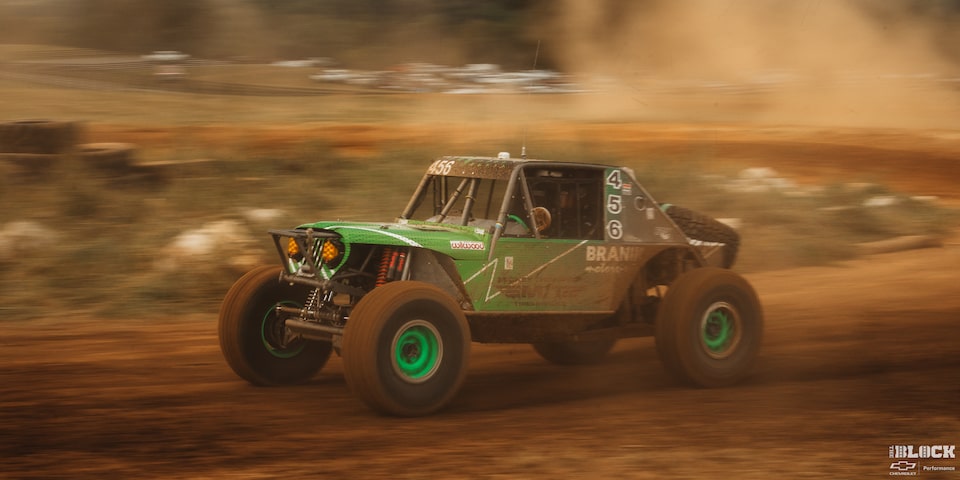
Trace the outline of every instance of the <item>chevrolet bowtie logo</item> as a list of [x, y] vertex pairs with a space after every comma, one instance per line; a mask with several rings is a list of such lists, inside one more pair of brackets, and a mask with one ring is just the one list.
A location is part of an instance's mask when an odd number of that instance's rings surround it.
[[907, 471], [915, 469], [917, 465], [915, 462], [911, 462], [904, 460], [902, 460], [897, 462], [891, 463], [890, 468], [892, 470]]

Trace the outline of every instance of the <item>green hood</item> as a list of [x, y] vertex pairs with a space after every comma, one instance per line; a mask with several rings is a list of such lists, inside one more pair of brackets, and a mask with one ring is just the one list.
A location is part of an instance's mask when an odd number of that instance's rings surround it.
[[308, 228], [335, 232], [342, 237], [342, 241], [348, 244], [362, 244], [396, 246], [407, 246], [432, 250], [449, 256], [456, 260], [486, 260], [490, 236], [484, 229], [475, 227], [412, 221], [401, 223], [345, 222], [332, 222], [326, 221], [301, 225], [297, 228]]

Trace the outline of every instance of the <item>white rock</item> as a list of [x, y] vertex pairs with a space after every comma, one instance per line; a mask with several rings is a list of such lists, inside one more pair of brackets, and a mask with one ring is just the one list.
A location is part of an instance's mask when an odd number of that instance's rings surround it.
[[753, 167], [742, 170], [738, 176], [743, 179], [758, 179], [771, 178], [776, 177], [776, 172], [774, 169], [767, 167]]
[[0, 260], [6, 261], [15, 259], [26, 254], [44, 249], [50, 246], [52, 242], [48, 231], [37, 222], [22, 220], [6, 223], [0, 231]]
[[862, 205], [866, 207], [882, 207], [891, 206], [899, 203], [899, 199], [894, 196], [875, 196], [865, 200]]
[[258, 209], [245, 210], [243, 213], [244, 218], [251, 222], [265, 223], [277, 220], [285, 213], [283, 210], [277, 209], [258, 208]]
[[161, 250], [161, 255], [156, 262], [156, 267], [168, 271], [176, 270], [190, 263], [223, 263], [242, 271], [258, 263], [262, 255], [250, 233], [238, 220], [223, 220], [205, 224], [200, 228], [186, 231], [175, 237], [171, 243]]

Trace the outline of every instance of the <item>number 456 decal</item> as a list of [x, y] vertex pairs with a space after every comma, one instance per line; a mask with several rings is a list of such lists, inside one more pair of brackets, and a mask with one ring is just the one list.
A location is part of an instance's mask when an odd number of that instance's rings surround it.
[[452, 168], [455, 163], [455, 160], [437, 160], [428, 168], [427, 173], [431, 175], [447, 175], [451, 172]]
[[621, 222], [618, 220], [611, 220], [606, 224], [607, 235], [612, 239], [620, 239], [623, 234], [623, 228]]
[[610, 186], [614, 189], [619, 190], [622, 188], [623, 184], [621, 171], [618, 169], [613, 169], [607, 176], [606, 180], [606, 184]]
[[623, 226], [619, 219], [609, 217], [618, 215], [623, 211], [622, 197], [620, 193], [624, 185], [621, 169], [612, 169], [607, 175], [605, 180], [607, 187], [606, 203], [605, 207], [609, 215], [608, 220], [606, 224], [606, 233], [609, 238], [616, 240], [621, 238], [623, 234]]
[[621, 213], [622, 209], [622, 198], [620, 195], [610, 194], [607, 198], [607, 211], [612, 214], [617, 214]]

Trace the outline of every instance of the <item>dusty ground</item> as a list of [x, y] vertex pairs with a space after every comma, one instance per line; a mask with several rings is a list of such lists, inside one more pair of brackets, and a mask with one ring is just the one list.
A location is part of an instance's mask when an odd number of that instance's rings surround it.
[[[840, 265], [749, 275], [766, 309], [767, 334], [759, 368], [747, 384], [721, 391], [678, 388], [662, 373], [650, 338], [621, 342], [608, 361], [598, 366], [566, 368], [546, 364], [527, 346], [476, 345], [466, 386], [447, 411], [424, 419], [393, 419], [374, 415], [349, 395], [336, 357], [312, 383], [294, 388], [256, 389], [236, 378], [219, 355], [215, 314], [187, 314], [183, 317], [113, 320], [67, 316], [27, 321], [7, 320], [0, 344], [0, 478], [351, 478], [378, 477], [421, 478], [888, 478], [890, 444], [960, 444], [960, 343], [956, 334], [960, 308], [960, 238], [952, 238], [941, 248], [882, 255]], [[734, 160], [766, 159], [768, 166], [795, 173], [809, 180], [874, 167], [874, 172], [909, 192], [956, 198], [958, 139], [949, 133], [822, 132], [782, 130], [736, 131], [712, 127], [707, 138], [713, 157]], [[611, 144], [653, 152], [696, 148], [705, 130], [680, 126], [657, 126], [654, 139], [631, 126], [593, 126]], [[378, 132], [359, 128], [352, 146], [370, 147]], [[960, 473], [919, 472], [923, 478], [960, 478]], [[101, 127], [114, 140], [131, 129]], [[921, 461], [960, 468], [960, 460]]]
[[[89, 318], [62, 318], [7, 324], [0, 356], [0, 475], [21, 478], [276, 478], [443, 478], [497, 477], [662, 478], [708, 477], [727, 478], [879, 478], [889, 474], [889, 444], [960, 444], [960, 348], [955, 328], [960, 308], [956, 266], [960, 264], [960, 247], [955, 240], [944, 248], [890, 254], [837, 266], [765, 273], [749, 277], [761, 295], [767, 315], [767, 336], [758, 372], [747, 384], [731, 389], [701, 390], [676, 387], [660, 370], [651, 339], [624, 341], [604, 365], [567, 369], [546, 364], [527, 346], [476, 345], [466, 386], [447, 412], [424, 419], [395, 419], [376, 416], [350, 397], [336, 356], [314, 382], [295, 388], [254, 388], [236, 378], [219, 355], [214, 315], [104, 322]], [[955, 459], [936, 463], [960, 467]]]

